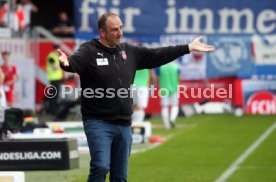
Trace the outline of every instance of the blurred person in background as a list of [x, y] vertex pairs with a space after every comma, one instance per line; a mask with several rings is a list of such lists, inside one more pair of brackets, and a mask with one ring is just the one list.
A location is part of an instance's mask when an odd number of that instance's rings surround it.
[[4, 80], [3, 85], [4, 83], [4, 89], [7, 101], [7, 103], [9, 107], [13, 107], [14, 103], [14, 90], [15, 82], [19, 80], [19, 76], [17, 72], [17, 69], [15, 65], [10, 64], [10, 52], [6, 51], [3, 51], [2, 54], [3, 63], [0, 68], [1, 68], [4, 74]]
[[4, 21], [4, 17], [7, 12], [8, 8], [7, 10], [7, 3], [3, 1], [0, 1], [0, 27], [5, 27]]
[[31, 2], [33, 1], [29, 0], [20, 0], [19, 5], [21, 5], [23, 9], [24, 15], [24, 35], [28, 36], [26, 37], [30, 36], [31, 24], [31, 14], [33, 13], [37, 13], [38, 11], [38, 9], [36, 5]]
[[[132, 122], [143, 122], [145, 117], [145, 109], [146, 109], [148, 105], [149, 95], [149, 87], [151, 83], [154, 79], [153, 78], [153, 70], [149, 69], [144, 69], [142, 70], [137, 70], [135, 73], [135, 75], [133, 83], [133, 107]], [[142, 46], [142, 44], [140, 41], [136, 40], [133, 40], [129, 42], [129, 43], [136, 46]]]
[[21, 4], [16, 4], [16, 1], [14, 0], [10, 0], [12, 1], [7, 1], [7, 3], [4, 3], [0, 10], [0, 23], [1, 27], [3, 27], [10, 28], [12, 32], [12, 36], [15, 37], [20, 37], [22, 34], [25, 28], [25, 15], [23, 7]]
[[64, 11], [60, 11], [62, 12], [59, 12], [57, 20], [54, 22], [54, 26], [52, 30], [52, 33], [57, 36], [60, 37], [73, 37], [74, 31], [74, 27], [72, 22], [69, 18], [67, 13]]
[[4, 80], [5, 76], [1, 68], [0, 69], [0, 106], [1, 108], [5, 108], [7, 107], [6, 94], [5, 96], [4, 85]]
[[164, 65], [157, 69], [156, 70], [156, 74], [158, 75], [159, 83], [159, 87], [161, 95], [160, 101], [161, 103], [161, 114], [165, 129], [174, 128], [175, 126], [175, 121], [178, 115], [179, 111], [179, 107], [178, 105], [179, 101], [178, 92], [178, 88], [180, 77], [180, 72], [178, 64], [174, 61]]
[[22, 18], [20, 11], [18, 11], [17, 6], [16, 8], [15, 4], [11, 4], [14, 2], [10, 1], [9, 2], [9, 3], [6, 2], [2, 4], [2, 6], [0, 10], [0, 27], [10, 28], [12, 30], [12, 34], [13, 36], [17, 36], [19, 31], [21, 27], [20, 26], [20, 18]]
[[[59, 59], [62, 67], [65, 71], [78, 73], [80, 77], [82, 93], [81, 94], [81, 110], [84, 129], [88, 143], [91, 158], [90, 165], [90, 172], [87, 182], [104, 182], [106, 178], [107, 173], [111, 172], [109, 177], [111, 182], [126, 182], [128, 173], [128, 159], [131, 151], [132, 139], [131, 120], [133, 103], [129, 91], [133, 82], [136, 70], [145, 69], [149, 69], [160, 66], [174, 60], [179, 57], [194, 51], [202, 51], [207, 52], [216, 50], [213, 46], [207, 45], [201, 42], [202, 37], [198, 37], [189, 44], [156, 48], [151, 49], [146, 47], [136, 46], [126, 43], [121, 43], [123, 35], [123, 25], [119, 16], [108, 11], [99, 17], [98, 22], [99, 39], [94, 39], [81, 45], [77, 51], [69, 57], [63, 52], [59, 50], [60, 55]], [[97, 93], [91, 95], [91, 89], [97, 91], [102, 91], [103, 95]], [[128, 92], [120, 96], [119, 91], [123, 89]], [[111, 95], [108, 93], [111, 89], [115, 91]]]
[[63, 80], [64, 73], [60, 66], [59, 61], [59, 56], [57, 51], [60, 47], [59, 45], [55, 44], [51, 52], [49, 52], [46, 58], [46, 70], [47, 78], [49, 82], [49, 84], [55, 88], [55, 95], [51, 98], [47, 99], [49, 100], [49, 108], [48, 112], [53, 116], [55, 116], [56, 112], [56, 108], [58, 103], [58, 101], [60, 94], [60, 88], [62, 84]]
[[148, 105], [149, 93], [149, 86], [151, 79], [151, 70], [149, 69], [145, 69], [141, 70], [138, 70], [136, 71], [134, 80], [133, 85], [133, 107], [132, 122], [142, 122], [144, 121], [145, 113], [145, 109], [146, 109]]

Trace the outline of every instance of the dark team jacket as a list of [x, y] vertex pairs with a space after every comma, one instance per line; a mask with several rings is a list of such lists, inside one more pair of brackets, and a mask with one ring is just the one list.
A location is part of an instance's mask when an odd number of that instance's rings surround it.
[[121, 90], [128, 90], [133, 82], [136, 70], [141, 69], [148, 69], [155, 68], [174, 60], [180, 56], [189, 53], [188, 45], [169, 46], [160, 48], [147, 48], [123, 43], [119, 46], [115, 48], [108, 48], [102, 45], [97, 39], [94, 39], [81, 45], [75, 53], [69, 57], [69, 67], [61, 67], [66, 71], [79, 73], [82, 91], [81, 98], [81, 109], [83, 122], [90, 119], [97, 119], [115, 122], [123, 121], [130, 122], [132, 111], [132, 99], [129, 93]]

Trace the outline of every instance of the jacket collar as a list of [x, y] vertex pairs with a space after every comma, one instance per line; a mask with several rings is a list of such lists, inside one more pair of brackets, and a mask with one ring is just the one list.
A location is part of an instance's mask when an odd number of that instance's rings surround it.
[[118, 53], [120, 50], [120, 46], [118, 46], [114, 48], [110, 48], [105, 46], [99, 42], [99, 39], [92, 39], [90, 42], [95, 46], [98, 48], [103, 49], [108, 52], [113, 53], [111, 54], [116, 53]]

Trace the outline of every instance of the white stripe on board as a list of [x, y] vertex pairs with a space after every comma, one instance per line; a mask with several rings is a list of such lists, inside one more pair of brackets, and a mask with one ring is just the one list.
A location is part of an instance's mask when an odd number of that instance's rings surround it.
[[229, 168], [218, 178], [214, 181], [217, 182], [225, 182], [228, 177], [232, 175], [241, 163], [253, 152], [254, 152], [257, 147], [269, 136], [276, 127], [276, 123], [275, 123], [270, 127], [254, 142], [245, 152], [241, 154], [237, 160], [231, 164]]

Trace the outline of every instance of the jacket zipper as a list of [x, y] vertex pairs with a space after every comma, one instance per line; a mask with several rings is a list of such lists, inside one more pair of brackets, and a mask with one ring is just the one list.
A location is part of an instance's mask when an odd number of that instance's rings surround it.
[[[116, 57], [114, 53], [113, 56], [116, 68], [118, 74], [118, 78], [120, 86], [121, 88], [122, 86], [122, 81], [120, 77], [119, 67], [116, 61]], [[120, 112], [121, 114], [121, 105], [120, 103]], [[120, 102], [121, 103], [122, 103], [121, 99], [119, 97]]]
[[118, 75], [118, 79], [119, 79], [120, 86], [122, 86], [122, 82], [120, 76], [119, 67], [116, 61], [116, 57], [113, 53], [113, 56], [115, 63]]

